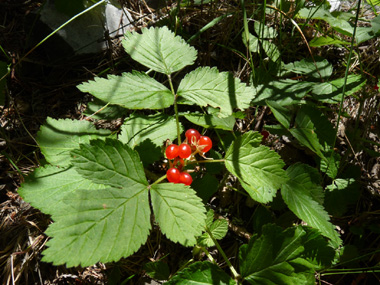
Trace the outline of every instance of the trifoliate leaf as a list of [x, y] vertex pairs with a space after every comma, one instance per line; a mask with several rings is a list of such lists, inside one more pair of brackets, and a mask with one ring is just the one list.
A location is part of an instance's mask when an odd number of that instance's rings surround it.
[[67, 195], [74, 192], [79, 189], [104, 189], [108, 186], [101, 184], [96, 184], [89, 180], [84, 178], [75, 171], [73, 167], [64, 169], [49, 165], [44, 168], [38, 168], [25, 179], [25, 181], [18, 190], [18, 192], [23, 199], [34, 207], [37, 208], [46, 214], [50, 214], [57, 211], [61, 206], [59, 205], [64, 202], [63, 198]]
[[225, 164], [228, 170], [238, 178], [244, 188], [252, 198], [252, 199], [261, 203], [266, 203], [271, 201], [282, 184], [286, 182], [287, 178], [284, 170], [282, 169], [285, 164], [277, 153], [262, 145], [257, 147], [253, 146], [251, 142], [257, 135], [257, 133], [251, 132], [247, 132], [241, 137], [235, 140], [227, 151], [225, 158]]
[[79, 149], [72, 152], [73, 157], [72, 161], [75, 168], [82, 176], [91, 180], [97, 183], [109, 185], [120, 188], [133, 189], [137, 184], [148, 185], [142, 164], [136, 151], [133, 150], [128, 146], [117, 140], [106, 139], [106, 141], [96, 140], [90, 142], [90, 144], [82, 144]]
[[161, 109], [171, 106], [174, 102], [174, 97], [170, 90], [162, 84], [144, 73], [134, 71], [131, 73], [124, 73], [120, 76], [110, 75], [106, 78], [100, 78], [98, 77], [91, 81], [83, 83], [76, 87], [83, 92], [87, 92], [99, 99], [105, 102], [118, 105], [130, 109]]
[[[121, 128], [121, 135], [119, 136], [119, 140], [127, 144], [132, 148], [144, 141], [148, 139], [155, 145], [161, 147], [167, 139], [174, 140], [177, 135], [176, 123], [175, 118], [162, 114], [158, 114], [156, 115], [147, 116], [143, 115], [132, 115], [126, 119]], [[181, 129], [179, 130], [182, 131], [183, 129], [181, 123], [180, 125]]]
[[111, 262], [130, 255], [137, 251], [147, 238], [151, 227], [150, 222], [150, 211], [147, 186], [137, 183], [133, 188], [123, 189], [117, 189], [113, 188], [97, 190], [79, 190], [65, 197], [65, 204], [60, 205], [59, 214], [53, 214], [54, 223], [45, 232], [52, 237], [47, 244], [48, 248], [44, 252], [43, 261], [55, 264], [66, 264], [67, 267], [92, 265], [98, 262]]
[[248, 244], [241, 246], [239, 255], [240, 265], [240, 271], [243, 279], [251, 284], [274, 284], [278, 285], [299, 284], [314, 284], [315, 280], [313, 266], [306, 260], [302, 258], [304, 251], [303, 243], [305, 232], [301, 227], [293, 228], [289, 228], [284, 231], [279, 227], [271, 224], [263, 226], [263, 234], [259, 237], [256, 235], [252, 237]]
[[79, 147], [79, 143], [86, 143], [93, 139], [109, 136], [111, 132], [108, 130], [97, 130], [93, 124], [88, 121], [84, 121], [65, 119], [56, 120], [51, 118], [47, 118], [46, 122], [40, 129], [37, 135], [37, 141], [46, 160], [51, 164], [59, 166], [66, 166], [70, 165], [70, 151]]
[[201, 200], [191, 188], [182, 184], [163, 183], [161, 184], [156, 184], [151, 186], [151, 199], [155, 216], [156, 219], [162, 231], [170, 240], [181, 243], [182, 245], [191, 246], [196, 243], [196, 237], [201, 235], [206, 218], [204, 206]]
[[226, 117], [232, 114], [235, 108], [243, 110], [249, 107], [251, 101], [255, 95], [254, 89], [247, 86], [238, 79], [233, 77], [232, 73], [224, 72], [219, 72], [216, 68], [200, 67], [186, 75], [181, 82], [178, 89], [177, 94], [189, 101], [200, 106], [205, 106], [209, 105], [215, 108], [219, 108], [220, 112], [219, 117]]
[[149, 68], [161, 73], [167, 74], [168, 75], [181, 69], [188, 65], [192, 65], [196, 59], [197, 53], [195, 49], [187, 44], [183, 39], [173, 33], [166, 27], [157, 28], [142, 29], [142, 34], [127, 32], [124, 39], [122, 41], [123, 46], [127, 53], [135, 60]]
[[165, 284], [185, 285], [189, 284], [216, 285], [214, 284], [223, 285], [233, 285], [237, 283], [216, 265], [209, 262], [196, 262], [186, 267], [184, 270], [179, 272], [174, 276], [167, 282]]
[[319, 197], [323, 196], [321, 186], [313, 183], [313, 179], [310, 175], [310, 166], [299, 163], [290, 166], [286, 171], [290, 179], [281, 187], [281, 195], [291, 211], [310, 226], [317, 229], [325, 236], [331, 239], [334, 247], [338, 247], [342, 242], [338, 234], [335, 230], [333, 225], [329, 221], [330, 219], [320, 202], [317, 193], [320, 192]]

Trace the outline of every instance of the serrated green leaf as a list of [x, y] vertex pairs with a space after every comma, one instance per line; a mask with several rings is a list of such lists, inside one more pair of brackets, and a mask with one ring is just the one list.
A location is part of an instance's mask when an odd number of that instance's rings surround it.
[[79, 190], [65, 197], [63, 204], [57, 214], [53, 213], [54, 222], [45, 233], [52, 237], [47, 243], [48, 248], [44, 252], [43, 261], [55, 264], [66, 264], [67, 267], [92, 265], [98, 262], [111, 262], [130, 255], [137, 251], [147, 238], [151, 227], [150, 222], [150, 211], [147, 186], [137, 183], [134, 188], [122, 189], [113, 188], [97, 190]]
[[195, 262], [183, 270], [179, 272], [169, 280], [166, 284], [184, 285], [191, 284], [208, 285], [206, 284], [215, 285], [215, 284], [222, 285], [224, 284], [229, 285], [233, 285], [237, 283], [216, 265], [209, 262]]
[[251, 101], [255, 95], [254, 89], [247, 86], [238, 79], [233, 77], [231, 73], [225, 72], [219, 72], [217, 68], [201, 67], [187, 74], [180, 83], [177, 93], [180, 96], [191, 102], [200, 106], [206, 106], [208, 105], [220, 109], [219, 117], [226, 117], [232, 114], [235, 108], [243, 110], [249, 107]]
[[235, 140], [227, 151], [225, 158], [225, 164], [228, 170], [238, 178], [244, 188], [252, 198], [252, 199], [261, 203], [266, 203], [271, 201], [276, 194], [276, 192], [287, 179], [285, 172], [282, 168], [285, 165], [278, 154], [267, 147], [262, 145], [257, 147], [253, 146], [251, 142], [257, 135], [253, 132], [247, 132], [241, 137]]
[[340, 166], [341, 157], [338, 153], [334, 151], [332, 156], [331, 157], [331, 152], [327, 154], [326, 155], [326, 159], [321, 159], [320, 164], [320, 170], [326, 173], [330, 178], [334, 179], [337, 177], [339, 168]]
[[323, 197], [321, 186], [313, 183], [313, 179], [309, 173], [313, 171], [309, 165], [298, 163], [290, 166], [286, 171], [290, 179], [281, 187], [281, 193], [283, 198], [289, 209], [301, 219], [305, 221], [308, 225], [319, 230], [323, 235], [331, 239], [334, 247], [338, 247], [342, 242], [338, 234], [335, 230], [333, 225], [329, 222], [330, 218], [317, 197]]
[[151, 186], [151, 200], [155, 217], [160, 226], [162, 232], [171, 240], [175, 242], [178, 242], [186, 246], [191, 246], [195, 244], [197, 236], [201, 235], [205, 220], [206, 219], [205, 210], [201, 200], [190, 187], [180, 184], [164, 183], [162, 184], [156, 184]]
[[284, 231], [279, 227], [271, 224], [263, 226], [263, 234], [259, 237], [253, 236], [247, 245], [243, 245], [240, 249], [239, 257], [240, 263], [240, 271], [244, 280], [252, 284], [274, 284], [278, 285], [299, 284], [314, 284], [315, 280], [313, 266], [301, 257], [304, 251], [303, 242], [305, 234], [304, 230], [300, 227], [294, 228], [289, 228]]
[[290, 127], [291, 122], [292, 118], [292, 112], [288, 109], [274, 101], [268, 101], [267, 99], [266, 103], [273, 113], [273, 114], [277, 120], [281, 123], [281, 125], [287, 129], [291, 128]]
[[289, 130], [292, 135], [303, 145], [307, 147], [314, 152], [319, 156], [323, 158], [322, 150], [322, 146], [319, 141], [318, 138], [313, 121], [311, 120], [310, 115], [307, 109], [301, 108], [298, 112], [295, 121], [295, 126]]
[[192, 113], [190, 114], [186, 114], [184, 115], [186, 119], [190, 121], [192, 123], [201, 126], [205, 128], [213, 128], [231, 131], [233, 128], [235, 123], [235, 119], [233, 115], [223, 118], [219, 118], [216, 116], [208, 114], [202, 114]]
[[64, 203], [60, 203], [50, 212], [55, 223], [50, 226], [46, 232], [52, 239], [47, 243], [48, 249], [44, 251], [44, 261], [51, 262], [55, 264], [65, 264], [69, 267], [78, 265], [85, 266], [91, 265], [97, 262], [107, 262], [116, 261], [133, 253], [146, 241], [150, 228], [150, 211], [148, 191], [148, 184], [138, 154], [128, 146], [116, 140], [107, 139], [106, 141], [94, 140], [87, 144], [81, 144], [79, 149], [73, 151], [73, 168], [85, 178], [95, 182], [113, 186], [118, 188], [96, 189], [92, 188], [80, 189], [68, 194], [62, 198]]
[[26, 177], [25, 181], [18, 190], [18, 192], [23, 199], [34, 207], [37, 208], [46, 214], [50, 214], [57, 211], [61, 207], [60, 204], [64, 202], [63, 198], [67, 195], [74, 192], [79, 189], [104, 189], [108, 186], [101, 184], [96, 184], [78, 174], [72, 167], [64, 169], [56, 167], [48, 164], [45, 168], [39, 167], [32, 173]]
[[333, 69], [332, 65], [325, 59], [319, 58], [317, 58], [314, 62], [313, 59], [307, 58], [305, 58], [300, 61], [293, 62], [285, 65], [284, 64], [284, 68], [289, 71], [299, 74], [302, 74], [308, 77], [319, 80], [322, 79], [326, 79], [330, 77], [332, 73]]
[[117, 140], [106, 139], [106, 141], [98, 140], [91, 141], [90, 144], [84, 144], [80, 145], [80, 149], [72, 151], [72, 162], [77, 172], [84, 177], [93, 181], [96, 183], [108, 185], [121, 188], [132, 189], [140, 184], [143, 185], [148, 185], [142, 164], [136, 151], [133, 150], [128, 146]]
[[93, 81], [85, 82], [77, 86], [78, 89], [83, 92], [87, 92], [103, 101], [130, 109], [160, 109], [170, 107], [174, 102], [174, 96], [168, 88], [154, 79], [142, 72], [133, 71], [132, 73], [124, 73], [120, 76], [110, 75], [106, 78], [96, 77]]
[[256, 21], [254, 23], [254, 29], [256, 33], [259, 37], [271, 39], [272, 38], [276, 38], [277, 36], [277, 31], [271, 27], [269, 27], [260, 22]]
[[[149, 116], [142, 115], [136, 114], [138, 115], [132, 115], [126, 119], [121, 128], [121, 135], [119, 136], [119, 140], [127, 144], [132, 148], [144, 141], [148, 139], [156, 146], [162, 146], [167, 139], [174, 140], [177, 135], [176, 123], [175, 118], [162, 114], [153, 115]], [[180, 123], [180, 131], [184, 130]]]
[[[208, 227], [214, 238], [218, 240], [224, 238], [228, 231], [228, 222], [223, 219], [219, 219], [214, 221]], [[198, 243], [198, 244], [206, 247], [210, 247], [215, 245], [212, 239], [208, 233], [206, 232], [199, 238]]]
[[195, 49], [187, 44], [184, 40], [170, 31], [167, 27], [156, 28], [152, 28], [146, 29], [142, 29], [142, 34], [127, 32], [124, 39], [122, 41], [123, 46], [126, 51], [133, 59], [146, 66], [158, 72], [163, 73], [168, 75], [181, 69], [188, 65], [192, 65], [196, 59], [197, 53]]
[[[332, 104], [336, 104], [341, 102], [342, 92], [343, 92], [344, 78], [340, 78], [335, 80], [328, 82], [319, 83], [314, 85], [311, 91], [313, 98], [321, 102]], [[365, 85], [366, 81], [361, 75], [348, 75], [347, 80], [345, 92], [345, 96], [351, 95], [361, 89]]]
[[84, 143], [88, 143], [90, 140], [109, 136], [111, 132], [108, 130], [97, 130], [91, 122], [66, 119], [62, 119], [56, 120], [48, 117], [45, 124], [41, 127], [36, 139], [45, 158], [51, 164], [59, 166], [66, 166], [70, 165], [70, 151], [79, 147], [79, 144]]
[[334, 259], [335, 255], [335, 250], [329, 245], [327, 240], [322, 236], [318, 230], [308, 227], [302, 227], [306, 233], [304, 246], [305, 250], [304, 256], [312, 263], [316, 265], [316, 271], [327, 267], [331, 265]]

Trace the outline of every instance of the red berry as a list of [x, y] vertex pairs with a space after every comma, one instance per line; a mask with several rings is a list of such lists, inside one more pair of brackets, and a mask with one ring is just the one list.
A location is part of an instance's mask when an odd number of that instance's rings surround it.
[[180, 158], [187, 158], [191, 155], [192, 151], [190, 146], [188, 144], [184, 143], [179, 146], [179, 150], [178, 154]]
[[182, 183], [186, 185], [190, 185], [191, 184], [193, 180], [190, 174], [186, 172], [181, 172], [180, 175], [179, 179], [179, 183]]
[[263, 140], [266, 140], [268, 138], [269, 134], [269, 132], [264, 130], [261, 132], [262, 137], [263, 135]]
[[377, 91], [378, 89], [379, 91], [379, 89], [378, 85], [376, 85], [372, 88]]
[[180, 179], [180, 175], [181, 175], [180, 171], [176, 168], [169, 168], [166, 173], [167, 177], [167, 180], [170, 182], [175, 183], [179, 183]]
[[177, 157], [179, 152], [179, 148], [178, 145], [174, 144], [170, 144], [172, 145], [169, 145], [166, 149], [165, 153], [167, 158], [169, 159], [173, 159]]
[[208, 152], [212, 147], [212, 141], [209, 137], [205, 136], [201, 136], [198, 142], [199, 147], [200, 145], [200, 150], [204, 153]]
[[189, 144], [193, 145], [197, 142], [198, 142], [199, 139], [201, 135], [200, 134], [197, 130], [193, 129], [190, 129], [185, 132], [185, 135]]

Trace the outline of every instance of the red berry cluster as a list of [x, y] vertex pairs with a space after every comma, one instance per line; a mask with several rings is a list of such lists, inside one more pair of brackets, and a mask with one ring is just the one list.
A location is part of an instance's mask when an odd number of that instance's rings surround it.
[[171, 144], [167, 147], [165, 152], [166, 156], [169, 160], [175, 160], [172, 162], [170, 162], [170, 167], [167, 171], [167, 178], [169, 182], [176, 183], [182, 183], [189, 186], [192, 182], [192, 178], [188, 172], [181, 170], [185, 164], [185, 160], [191, 159], [196, 153], [201, 153], [202, 155], [207, 152], [212, 148], [212, 142], [210, 138], [206, 136], [201, 136], [197, 130], [193, 129], [190, 129], [185, 132], [186, 140], [181, 144], [179, 146], [175, 144]]

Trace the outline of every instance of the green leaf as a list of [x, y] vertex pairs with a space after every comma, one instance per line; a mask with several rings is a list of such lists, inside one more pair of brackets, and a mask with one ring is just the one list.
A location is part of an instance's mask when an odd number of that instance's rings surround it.
[[232, 143], [225, 156], [225, 165], [230, 172], [238, 178], [244, 188], [252, 198], [252, 199], [261, 203], [266, 203], [272, 201], [277, 191], [280, 187], [287, 179], [285, 172], [282, 168], [285, 165], [278, 154], [267, 147], [262, 145], [258, 146], [252, 145], [252, 141], [261, 136], [254, 132], [247, 132]]
[[172, 241], [181, 243], [182, 245], [191, 246], [196, 243], [196, 236], [201, 235], [204, 224], [206, 218], [205, 211], [202, 201], [191, 188], [182, 184], [163, 183], [161, 184], [154, 184], [151, 188], [151, 199], [154, 213], [157, 221], [160, 226], [162, 232]]
[[377, 6], [375, 5], [380, 6], [380, 0], [366, 0], [367, 3], [371, 5], [375, 6]]
[[265, 38], [272, 39], [277, 37], [277, 31], [271, 27], [269, 27], [260, 22], [256, 21], [254, 23], [254, 29], [257, 35], [261, 38]]
[[81, 176], [72, 168], [63, 169], [48, 164], [45, 168], [37, 168], [33, 173], [29, 174], [18, 190], [18, 192], [22, 198], [34, 207], [39, 209], [46, 214], [50, 214], [57, 211], [61, 206], [64, 201], [63, 198], [67, 195], [74, 192], [79, 189], [94, 189], [94, 190], [107, 188], [107, 186], [100, 184], [96, 184], [87, 179], [86, 179]]
[[[326, 187], [325, 204], [326, 209], [330, 214], [335, 216], [340, 217], [347, 212], [348, 206], [353, 205], [356, 203], [360, 193], [359, 191], [360, 187], [359, 183], [353, 178], [347, 178], [345, 179], [341, 178], [333, 180], [332, 184]], [[336, 202], [339, 201], [339, 203]]]
[[317, 134], [315, 131], [315, 127], [310, 115], [309, 109], [301, 108], [298, 112], [295, 121], [295, 126], [289, 130], [292, 135], [303, 145], [307, 147], [321, 157], [324, 157], [322, 153], [322, 146], [319, 141]]
[[92, 265], [98, 262], [111, 262], [130, 255], [137, 251], [146, 240], [150, 229], [150, 210], [147, 189], [146, 185], [138, 184], [132, 189], [117, 189], [113, 188], [97, 190], [79, 190], [65, 197], [65, 204], [61, 206], [58, 213], [53, 215], [54, 222], [45, 233], [52, 237], [47, 243], [48, 248], [44, 252], [43, 261], [55, 264], [64, 264], [68, 267], [81, 265], [82, 267]]
[[292, 112], [288, 109], [282, 106], [276, 102], [274, 101], [266, 101], [267, 106], [270, 107], [271, 110], [276, 119], [281, 123], [281, 125], [287, 129], [291, 128], [290, 127], [291, 122], [292, 118]]
[[216, 116], [208, 114], [192, 113], [184, 115], [186, 119], [190, 121], [192, 123], [201, 126], [205, 128], [212, 128], [225, 130], [232, 131], [235, 123], [235, 119], [233, 115], [223, 118], [219, 118]]
[[313, 266], [301, 257], [304, 251], [303, 242], [305, 233], [302, 227], [293, 228], [289, 228], [284, 231], [279, 227], [271, 224], [263, 226], [263, 234], [259, 237], [256, 235], [252, 237], [248, 244], [241, 246], [239, 256], [241, 274], [244, 280], [252, 284], [274, 284], [278, 285], [299, 284], [314, 284], [315, 280]]
[[330, 77], [332, 73], [333, 69], [332, 65], [325, 59], [319, 58], [318, 57], [314, 63], [313, 59], [307, 58], [305, 58], [300, 61], [293, 62], [288, 64], [284, 65], [284, 68], [287, 70], [295, 73], [304, 75], [313, 79], [317, 79], [318, 80], [322, 79], [326, 79]]
[[[132, 148], [136, 146], [149, 139], [155, 146], [162, 146], [167, 139], [174, 140], [177, 135], [176, 123], [175, 118], [162, 114], [151, 115], [149, 116], [137, 114], [133, 115], [126, 119], [121, 128], [121, 135], [119, 136], [119, 140], [127, 144]], [[183, 131], [182, 125], [180, 125], [181, 129], [180, 128], [181, 133]]]
[[[228, 224], [227, 220], [223, 219], [218, 219], [214, 221], [214, 212], [211, 208], [207, 213], [206, 226], [212, 234], [214, 238], [218, 240], [224, 238], [228, 231]], [[215, 245], [212, 239], [208, 233], [209, 232], [205, 232], [202, 236], [198, 238], [197, 244], [206, 247], [210, 247]]]
[[144, 271], [145, 269], [147, 275], [156, 280], [165, 280], [169, 279], [170, 274], [170, 270], [168, 264], [163, 262], [164, 261], [158, 260], [160, 261], [150, 262], [144, 264]]
[[183, 270], [179, 272], [169, 280], [166, 284], [171, 285], [169, 284], [182, 285], [191, 284], [208, 285], [206, 284], [215, 285], [215, 284], [222, 285], [224, 284], [229, 285], [233, 285], [237, 283], [229, 276], [216, 265], [209, 262], [195, 262]]
[[84, 144], [80, 145], [80, 149], [72, 151], [73, 160], [72, 161], [74, 166], [78, 173], [84, 177], [97, 183], [109, 185], [114, 187], [125, 188], [131, 188], [138, 187], [139, 184], [147, 186], [148, 185], [142, 164], [136, 151], [133, 150], [128, 146], [117, 140], [106, 139], [106, 141], [98, 140], [91, 141], [90, 144]]
[[[340, 78], [329, 82], [320, 83], [314, 85], [311, 91], [313, 98], [317, 101], [331, 104], [335, 104], [340, 103], [342, 95], [344, 82], [344, 78]], [[347, 82], [345, 92], [345, 96], [349, 96], [361, 89], [365, 85], [366, 81], [362, 76], [358, 75], [349, 75], [347, 78]]]
[[320, 170], [326, 173], [330, 178], [334, 179], [337, 177], [339, 168], [340, 166], [341, 157], [338, 153], [334, 151], [332, 156], [331, 157], [331, 152], [325, 155], [326, 159], [321, 159], [320, 164]]
[[52, 164], [63, 167], [70, 165], [70, 151], [79, 147], [79, 144], [88, 142], [93, 139], [109, 136], [110, 132], [109, 130], [96, 129], [92, 123], [88, 121], [82, 121], [66, 119], [62, 119], [56, 120], [51, 118], [47, 118], [46, 122], [40, 129], [37, 135], [37, 141], [40, 147], [42, 153], [47, 161]]
[[328, 221], [331, 220], [321, 204], [321, 197], [323, 197], [323, 191], [320, 185], [315, 184], [313, 181], [314, 179], [312, 175], [316, 170], [307, 165], [299, 163], [290, 166], [286, 171], [290, 179], [281, 187], [281, 195], [291, 211], [310, 226], [317, 229], [325, 236], [331, 239], [334, 247], [338, 247], [342, 242], [338, 234], [335, 230], [333, 225]]
[[80, 91], [87, 92], [103, 101], [130, 109], [161, 109], [171, 106], [174, 102], [174, 97], [170, 90], [162, 84], [142, 72], [133, 71], [132, 73], [124, 73], [120, 76], [110, 75], [106, 78], [96, 77], [93, 81], [85, 82], [77, 86]]
[[157, 28], [142, 29], [142, 34], [127, 32], [124, 39], [122, 41], [123, 46], [127, 53], [135, 60], [149, 68], [161, 73], [167, 74], [168, 75], [181, 69], [188, 65], [192, 65], [196, 59], [197, 53], [195, 49], [187, 44], [183, 39], [173, 33], [166, 27]]
[[[255, 36], [251, 34], [249, 34], [249, 50], [252, 52], [257, 53], [255, 52], [260, 53], [260, 45], [268, 57], [274, 62], [275, 62], [279, 59], [281, 55], [278, 49], [274, 44], [267, 40], [259, 39]], [[247, 42], [245, 38], [245, 33], [242, 33], [243, 38], [243, 42], [247, 45]], [[270, 35], [270, 33], [266, 28], [264, 34], [268, 35]], [[268, 28], [272, 30], [274, 29], [270, 28]], [[264, 36], [265, 39], [265, 35]]]
[[248, 87], [238, 79], [233, 77], [231, 73], [225, 72], [220, 72], [216, 69], [218, 68], [200, 67], [195, 70], [187, 74], [180, 83], [177, 94], [180, 96], [193, 103], [200, 106], [205, 106], [209, 105], [215, 108], [219, 108], [220, 112], [219, 117], [227, 117], [232, 114], [235, 108], [243, 110], [249, 107], [251, 101], [255, 95], [254, 89]]
[[256, 88], [256, 92], [258, 95], [253, 99], [252, 103], [256, 105], [266, 105], [265, 100], [275, 101], [277, 103], [282, 106], [297, 104], [303, 99], [312, 88], [315, 83], [311, 82], [293, 80], [289, 79], [275, 81], [273, 80], [266, 84], [260, 85]]
[[312, 39], [309, 43], [310, 47], [319, 47], [329, 45], [350, 45], [350, 42], [344, 41], [337, 39], [332, 38], [328, 36], [320, 36], [322, 37], [317, 37]]
[[56, 264], [65, 264], [69, 267], [78, 265], [88, 266], [98, 262], [112, 262], [132, 254], [146, 241], [150, 228], [150, 210], [148, 192], [148, 184], [145, 177], [143, 168], [136, 152], [126, 145], [116, 140], [107, 139], [106, 141], [97, 140], [81, 145], [79, 150], [73, 150], [73, 165], [81, 176], [92, 181], [116, 187], [104, 189], [80, 189], [63, 197], [64, 203], [60, 203], [57, 208], [51, 210], [52, 217], [55, 223], [50, 226], [46, 232], [52, 238], [47, 244], [49, 248], [44, 251], [44, 261]]

